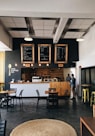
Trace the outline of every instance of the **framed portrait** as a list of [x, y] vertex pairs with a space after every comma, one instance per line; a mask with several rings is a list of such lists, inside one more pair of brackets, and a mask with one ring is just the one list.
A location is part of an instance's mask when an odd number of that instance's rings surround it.
[[51, 63], [51, 44], [38, 44], [38, 63], [43, 64]]
[[34, 44], [21, 44], [21, 63], [34, 63]]
[[66, 44], [55, 44], [55, 51], [54, 62], [57, 63], [61, 63], [59, 64], [63, 63], [67, 63], [68, 59], [68, 45]]

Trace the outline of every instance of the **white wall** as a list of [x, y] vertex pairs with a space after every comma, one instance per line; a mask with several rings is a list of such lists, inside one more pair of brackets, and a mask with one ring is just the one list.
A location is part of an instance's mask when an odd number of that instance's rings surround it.
[[81, 75], [81, 71], [80, 73], [81, 69], [81, 68], [95, 66], [95, 25], [94, 25], [85, 36], [84, 39], [84, 41], [79, 43], [79, 62], [77, 62], [77, 69], [76, 67], [77, 71], [77, 80], [78, 84], [81, 84], [81, 79], [80, 81]]
[[[64, 80], [66, 80], [66, 78], [67, 74], [71, 74], [69, 75], [74, 74], [74, 76], [76, 79], [76, 91], [79, 97], [80, 95], [81, 97], [81, 92], [80, 94], [81, 90], [80, 92], [81, 89], [79, 85], [79, 81], [78, 83], [80, 77], [81, 78], [81, 75], [79, 78], [79, 75], [77, 75], [77, 68], [64, 68]], [[71, 95], [72, 95], [72, 94], [71, 93]]]
[[76, 68], [64, 68], [64, 80], [66, 80], [67, 75], [69, 74], [71, 74], [69, 75], [74, 74], [75, 78], [76, 76]]
[[80, 60], [77, 64], [77, 66], [86, 67], [91, 66], [95, 66], [95, 24], [89, 31], [85, 37], [84, 38], [85, 40], [84, 41], [79, 43], [79, 60]]
[[0, 41], [2, 42], [11, 49], [12, 49], [12, 40], [11, 36], [8, 35], [5, 31], [2, 25], [0, 23]]

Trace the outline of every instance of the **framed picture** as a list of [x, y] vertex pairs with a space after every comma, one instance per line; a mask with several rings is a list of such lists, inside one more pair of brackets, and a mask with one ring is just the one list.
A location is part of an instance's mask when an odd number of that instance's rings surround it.
[[34, 44], [21, 44], [21, 63], [34, 63]]
[[57, 63], [61, 63], [59, 64], [63, 63], [67, 63], [68, 59], [68, 45], [66, 44], [56, 44], [55, 47], [55, 53], [54, 62]]
[[38, 44], [38, 63], [42, 64], [43, 63], [44, 64], [51, 63], [51, 44]]

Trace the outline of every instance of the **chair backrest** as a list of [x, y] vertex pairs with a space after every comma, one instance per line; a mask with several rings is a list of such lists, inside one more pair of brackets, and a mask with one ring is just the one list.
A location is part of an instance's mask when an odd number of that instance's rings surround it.
[[56, 91], [56, 88], [49, 88], [49, 91]]
[[37, 96], [40, 97], [40, 94], [38, 89], [36, 89]]
[[49, 92], [49, 96], [53, 96], [54, 97], [58, 96], [58, 93], [56, 92], [53, 93]]
[[10, 88], [10, 91], [15, 91], [15, 93], [10, 93], [9, 96], [16, 96], [17, 88]]
[[14, 90], [17, 91], [17, 88], [10, 88], [10, 90]]
[[7, 120], [0, 120], [0, 136], [5, 136], [6, 134], [6, 128]]
[[22, 97], [22, 94], [24, 90], [22, 89], [19, 94], [19, 97]]

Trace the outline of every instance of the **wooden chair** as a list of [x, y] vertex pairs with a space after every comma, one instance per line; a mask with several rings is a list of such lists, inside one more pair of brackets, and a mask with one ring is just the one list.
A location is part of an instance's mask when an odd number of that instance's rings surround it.
[[8, 106], [7, 105], [7, 98], [5, 94], [0, 94], [0, 107]]
[[5, 136], [6, 134], [6, 125], [7, 121], [5, 120], [0, 120], [0, 136]]
[[87, 88], [83, 89], [82, 90], [82, 100], [84, 103], [89, 102], [89, 89]]
[[49, 88], [49, 91], [56, 91], [56, 88]]
[[20, 92], [18, 97], [16, 97], [20, 100], [19, 101], [20, 106], [23, 106], [23, 100], [22, 95], [24, 90], [22, 89]]
[[58, 107], [58, 92], [49, 92], [49, 94], [47, 98], [47, 108], [52, 107], [52, 108], [57, 107]]
[[17, 103], [17, 95], [16, 97], [17, 88], [10, 88], [10, 91], [13, 91], [14, 89], [15, 92], [11, 94], [8, 95], [8, 98], [10, 102], [10, 104], [14, 106], [14, 100], [16, 100], [16, 105]]
[[40, 95], [40, 93], [38, 89], [36, 89], [37, 97], [37, 106], [36, 107], [38, 108], [40, 98], [41, 99], [42, 99]]

